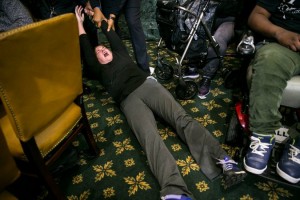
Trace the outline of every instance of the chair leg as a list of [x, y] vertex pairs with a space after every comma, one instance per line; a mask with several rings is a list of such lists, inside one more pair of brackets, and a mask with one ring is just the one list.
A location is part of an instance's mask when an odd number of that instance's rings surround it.
[[75, 101], [81, 108], [82, 119], [81, 119], [83, 123], [84, 129], [83, 136], [84, 134], [85, 140], [86, 140], [93, 155], [95, 156], [99, 155], [99, 150], [97, 146], [96, 142], [89, 124], [89, 122], [87, 118], [85, 107], [83, 101], [83, 95], [79, 95]]
[[30, 163], [36, 171], [38, 175], [43, 181], [51, 196], [50, 198], [60, 200], [66, 200], [65, 196], [59, 188], [53, 177], [45, 164], [45, 163], [42, 157], [35, 141], [34, 138], [33, 138], [26, 142], [21, 142], [22, 146], [25, 154]]
[[87, 142], [91, 151], [92, 155], [97, 156], [99, 155], [99, 148], [98, 148], [94, 137], [91, 129], [86, 115], [84, 111], [82, 118], [84, 127], [83, 126], [84, 130], [83, 136], [84, 134], [85, 139]]

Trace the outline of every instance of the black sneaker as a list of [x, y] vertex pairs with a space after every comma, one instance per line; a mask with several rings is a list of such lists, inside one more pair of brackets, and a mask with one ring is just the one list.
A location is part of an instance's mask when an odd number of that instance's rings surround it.
[[203, 78], [201, 81], [199, 89], [198, 97], [201, 99], [205, 99], [208, 94], [209, 94], [210, 90], [211, 79], [204, 77]]
[[219, 164], [222, 166], [223, 170], [223, 177], [225, 189], [226, 189], [243, 181], [247, 174], [244, 170], [242, 170], [238, 167], [238, 163], [228, 157], [223, 158], [225, 159], [219, 159], [219, 162], [216, 163]]

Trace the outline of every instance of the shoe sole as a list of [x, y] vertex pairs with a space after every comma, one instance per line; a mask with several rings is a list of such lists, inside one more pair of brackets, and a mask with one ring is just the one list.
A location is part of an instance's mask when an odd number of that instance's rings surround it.
[[206, 99], [208, 94], [211, 92], [208, 92], [208, 93], [204, 95], [199, 95], [198, 93], [198, 97], [201, 99]]
[[199, 77], [201, 75], [189, 75], [187, 76], [183, 76], [183, 78], [188, 78], [195, 79]]
[[245, 157], [243, 160], [244, 167], [248, 172], [252, 172], [251, 173], [260, 175], [261, 174], [267, 169], [267, 166], [264, 168], [260, 170], [261, 169], [258, 169], [251, 167], [246, 164]]
[[297, 178], [292, 177], [279, 168], [278, 163], [277, 163], [276, 167], [276, 171], [278, 175], [287, 181], [291, 183], [298, 183], [300, 180], [300, 178], [297, 179]]
[[238, 173], [234, 173], [234, 172], [229, 174], [225, 174], [223, 175], [224, 185], [225, 189], [227, 189], [233, 186], [238, 184], [238, 183], [242, 182], [247, 175], [247, 173], [246, 172]]

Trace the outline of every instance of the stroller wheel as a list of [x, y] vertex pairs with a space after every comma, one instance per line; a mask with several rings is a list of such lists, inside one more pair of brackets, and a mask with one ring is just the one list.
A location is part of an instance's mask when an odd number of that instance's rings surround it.
[[193, 81], [189, 80], [185, 80], [184, 79], [183, 84], [178, 84], [176, 88], [175, 92], [178, 98], [184, 100], [192, 99], [197, 93], [198, 92], [198, 88], [197, 84]]
[[166, 64], [162, 64], [162, 66], [157, 66], [155, 69], [155, 71], [156, 77], [160, 79], [161, 80], [168, 80], [172, 78], [173, 76], [174, 71], [173, 67], [170, 67], [172, 66]]

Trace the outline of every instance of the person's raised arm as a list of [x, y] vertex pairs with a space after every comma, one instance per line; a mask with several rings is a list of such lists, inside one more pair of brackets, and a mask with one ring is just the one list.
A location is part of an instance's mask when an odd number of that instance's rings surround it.
[[83, 26], [84, 18], [84, 14], [82, 13], [83, 9], [81, 6], [76, 6], [75, 11], [75, 15], [77, 20], [78, 26], [79, 35], [81, 52], [82, 54], [82, 59], [84, 60], [85, 64], [84, 68], [87, 70], [87, 74], [90, 78], [94, 78], [96, 79], [100, 77], [100, 68], [98, 67], [99, 63], [97, 59], [93, 48], [88, 38], [85, 30]]
[[110, 10], [110, 13], [107, 21], [108, 25], [107, 31], [114, 30], [115, 30], [114, 23], [115, 23], [115, 19], [120, 13], [121, 9], [125, 3], [125, 1], [123, 0], [113, 0], [115, 1], [111, 1], [111, 2], [108, 6], [107, 4], [107, 9]]
[[84, 13], [82, 13], [83, 8], [80, 6], [76, 6], [75, 11], [76, 18], [77, 20], [79, 35], [86, 34], [86, 32], [83, 26], [84, 18]]
[[299, 34], [290, 31], [283, 28], [272, 23], [269, 19], [271, 17], [271, 13], [262, 7], [258, 5], [257, 4], [249, 16], [248, 23], [250, 27], [250, 28], [267, 37], [275, 39], [280, 44], [294, 51], [299, 51], [300, 49], [300, 38]]
[[114, 30], [112, 30], [108, 31], [108, 23], [106, 21], [102, 21], [102, 24], [101, 29], [103, 33], [104, 33], [108, 40], [110, 44], [112, 51], [117, 51], [122, 50], [122, 51], [126, 50], [127, 51], [126, 47], [123, 43], [123, 42]]
[[[98, 28], [101, 27], [101, 22], [104, 21], [102, 20], [107, 21], [106, 17], [105, 17], [100, 8], [101, 8], [101, 6], [99, 2], [101, 1], [98, 0], [89, 0], [86, 5], [92, 10], [92, 15], [89, 16], [92, 16], [92, 19], [95, 24]], [[87, 14], [89, 15], [88, 12]]]

